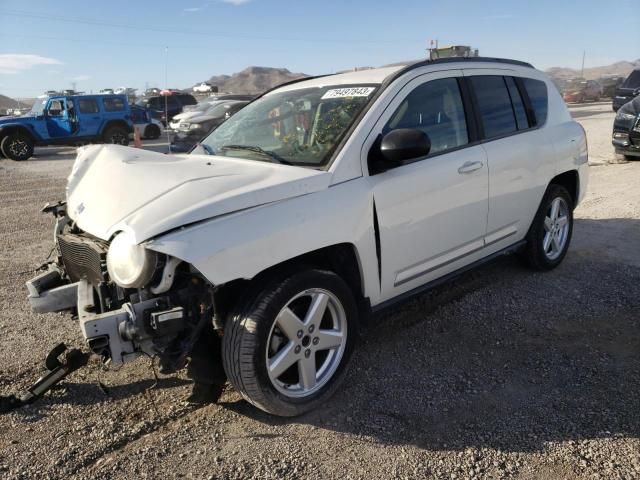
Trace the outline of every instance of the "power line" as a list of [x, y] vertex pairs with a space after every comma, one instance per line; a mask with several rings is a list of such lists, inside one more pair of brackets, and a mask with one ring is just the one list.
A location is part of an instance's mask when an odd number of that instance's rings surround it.
[[422, 42], [424, 40], [408, 39], [378, 40], [369, 38], [365, 39], [356, 39], [329, 37], [322, 38], [300, 37], [272, 36], [237, 34], [239, 33], [219, 31], [215, 32], [207, 31], [178, 29], [171, 27], [158, 27], [120, 23], [108, 22], [95, 19], [44, 14], [15, 10], [0, 10], [0, 14], [17, 17], [31, 18], [83, 24], [88, 25], [115, 28], [152, 31], [165, 34], [170, 33], [177, 33], [188, 35], [206, 36], [224, 38], [240, 38], [258, 40], [268, 40], [298, 42], [323, 43], [359, 43], [370, 44], [374, 43], [385, 44], [402, 44], [418, 42]]

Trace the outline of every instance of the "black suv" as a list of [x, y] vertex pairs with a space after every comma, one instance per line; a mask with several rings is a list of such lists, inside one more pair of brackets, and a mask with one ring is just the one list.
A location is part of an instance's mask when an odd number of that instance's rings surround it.
[[640, 67], [632, 71], [624, 82], [620, 87], [616, 88], [615, 95], [613, 99], [613, 110], [616, 111], [625, 104], [627, 103], [640, 94]]
[[614, 121], [612, 140], [616, 153], [623, 155], [628, 159], [640, 159], [640, 96], [637, 96], [631, 101], [623, 105], [618, 111]]
[[182, 112], [184, 107], [190, 105], [195, 105], [199, 102], [190, 94], [182, 93], [177, 94], [154, 96], [141, 99], [135, 104], [148, 110], [152, 118], [159, 120], [166, 126], [169, 121], [176, 115]]

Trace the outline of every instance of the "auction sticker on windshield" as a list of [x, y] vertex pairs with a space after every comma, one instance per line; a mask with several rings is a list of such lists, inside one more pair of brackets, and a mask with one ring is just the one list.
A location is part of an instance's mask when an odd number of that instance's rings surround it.
[[333, 89], [329, 90], [320, 98], [323, 99], [328, 99], [350, 97], [368, 97], [375, 89], [375, 87], [350, 87], [346, 88]]

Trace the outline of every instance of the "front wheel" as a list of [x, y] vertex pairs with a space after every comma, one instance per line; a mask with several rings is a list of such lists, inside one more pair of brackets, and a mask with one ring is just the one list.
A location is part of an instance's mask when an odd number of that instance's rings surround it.
[[12, 133], [3, 138], [0, 144], [0, 150], [5, 157], [15, 161], [21, 161], [26, 160], [32, 156], [34, 151], [34, 142], [26, 135], [19, 133]]
[[357, 308], [352, 292], [345, 282], [333, 272], [312, 269], [296, 273], [284, 279], [275, 279], [258, 295], [248, 300], [228, 318], [223, 341], [223, 364], [230, 382], [250, 403], [271, 414], [288, 417], [303, 414], [327, 400], [335, 391], [344, 375], [357, 335]]
[[124, 128], [119, 126], [108, 127], [103, 136], [104, 142], [110, 144], [116, 144], [126, 146], [129, 144], [129, 135], [128, 131]]
[[532, 268], [539, 270], [550, 270], [558, 266], [565, 257], [571, 240], [573, 225], [573, 209], [574, 205], [572, 197], [563, 186], [553, 184], [548, 187], [527, 235], [527, 243], [524, 253], [524, 257]]

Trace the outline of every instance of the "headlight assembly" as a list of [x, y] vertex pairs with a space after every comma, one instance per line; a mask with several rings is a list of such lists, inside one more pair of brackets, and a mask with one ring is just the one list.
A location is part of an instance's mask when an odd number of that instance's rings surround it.
[[107, 266], [108, 272], [112, 280], [121, 287], [128, 288], [139, 288], [145, 286], [152, 278], [158, 263], [158, 258], [156, 253], [147, 249], [143, 246], [135, 244], [130, 235], [125, 232], [120, 232], [113, 240], [110, 245], [107, 255]]

